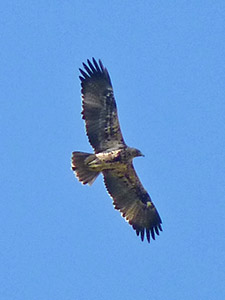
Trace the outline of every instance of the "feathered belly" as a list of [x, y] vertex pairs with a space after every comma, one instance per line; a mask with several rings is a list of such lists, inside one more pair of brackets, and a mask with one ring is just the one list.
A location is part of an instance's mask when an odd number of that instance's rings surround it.
[[124, 161], [123, 161], [121, 153], [122, 150], [114, 150], [116, 151], [97, 153], [99, 154], [94, 154], [89, 157], [85, 163], [89, 166], [90, 169], [100, 172], [104, 170], [115, 169], [119, 171], [124, 172], [127, 170], [127, 163]]

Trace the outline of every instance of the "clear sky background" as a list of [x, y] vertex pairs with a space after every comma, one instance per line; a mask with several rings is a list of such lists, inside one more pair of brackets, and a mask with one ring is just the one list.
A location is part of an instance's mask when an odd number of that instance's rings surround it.
[[[0, 22], [0, 122], [1, 197], [0, 209], [0, 300], [37, 300], [152, 299], [156, 300], [205, 299], [225, 300], [225, 106], [225, 24], [225, 4], [223, 0], [177, 1], [43, 1], [5, 1], [1, 3]], [[101, 176], [91, 187], [81, 186], [70, 169], [71, 152], [75, 150], [92, 151], [84, 131], [84, 123], [80, 117], [81, 107], [79, 74], [78, 69], [86, 59], [93, 57], [101, 59], [109, 71], [114, 89], [122, 131], [127, 144], [141, 149], [146, 157], [135, 159], [134, 164], [143, 184], [150, 194], [163, 220], [163, 232], [152, 243], [142, 242], [132, 229], [113, 208], [112, 201], [105, 190]]]

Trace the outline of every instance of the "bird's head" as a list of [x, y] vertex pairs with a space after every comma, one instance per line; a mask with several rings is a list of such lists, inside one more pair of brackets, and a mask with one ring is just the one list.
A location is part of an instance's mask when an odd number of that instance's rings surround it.
[[130, 155], [134, 158], [135, 157], [144, 156], [141, 151], [135, 148], [131, 148], [129, 149]]
[[136, 156], [135, 154], [136, 157], [140, 156], [144, 157], [144, 156], [140, 150], [136, 149], [135, 148], [136, 152]]

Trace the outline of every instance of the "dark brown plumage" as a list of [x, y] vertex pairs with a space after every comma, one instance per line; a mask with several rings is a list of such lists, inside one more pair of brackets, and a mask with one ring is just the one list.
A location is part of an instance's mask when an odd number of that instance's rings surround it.
[[140, 235], [143, 241], [145, 236], [150, 243], [150, 236], [155, 240], [155, 234], [159, 235], [159, 231], [162, 231], [162, 221], [149, 195], [142, 185], [134, 169], [132, 162], [133, 158], [142, 155], [138, 149], [128, 147], [125, 143], [121, 132], [117, 114], [117, 110], [110, 78], [107, 70], [99, 59], [99, 64], [93, 57], [93, 63], [87, 60], [88, 65], [83, 63], [84, 70], [80, 69], [81, 74], [80, 78], [81, 82], [82, 104], [82, 116], [85, 121], [87, 135], [90, 143], [94, 149], [95, 154], [79, 152], [73, 152], [72, 157], [72, 169], [80, 181], [84, 184], [92, 184], [101, 171], [104, 177], [104, 182], [108, 192], [112, 198], [115, 209], [119, 210], [123, 216], [136, 231], [137, 235]]

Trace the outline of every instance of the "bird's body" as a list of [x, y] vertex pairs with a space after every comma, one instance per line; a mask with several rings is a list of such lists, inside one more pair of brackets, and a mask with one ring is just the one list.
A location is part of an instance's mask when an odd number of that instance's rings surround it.
[[73, 152], [72, 159], [72, 168], [81, 183], [91, 185], [101, 172], [104, 177], [104, 182], [109, 193], [113, 200], [114, 207], [120, 211], [122, 215], [133, 227], [136, 231], [137, 235], [141, 235], [143, 241], [145, 233], [148, 241], [150, 242], [150, 233], [154, 240], [156, 232], [157, 236], [161, 230], [161, 219], [149, 195], [142, 185], [134, 169], [132, 162], [133, 158], [139, 156], [143, 156], [139, 150], [134, 148], [128, 147], [125, 143], [120, 128], [117, 113], [116, 103], [114, 98], [112, 86], [108, 72], [99, 59], [99, 65], [93, 58], [93, 65], [88, 59], [88, 66], [83, 64], [86, 72], [80, 69], [82, 76], [80, 76], [82, 91], [82, 105], [83, 109], [82, 114], [85, 121], [87, 134], [91, 145], [92, 145], [96, 153], [92, 154], [81, 152]]
[[90, 167], [97, 171], [101, 172], [105, 170], [115, 169], [119, 171], [124, 173], [127, 171], [128, 163], [129, 162], [131, 162], [134, 157], [139, 156], [137, 152], [137, 149], [133, 148], [128, 148], [128, 147], [123, 149], [113, 150], [106, 152], [101, 152], [94, 155], [95, 157], [96, 158], [89, 162], [87, 162]]

